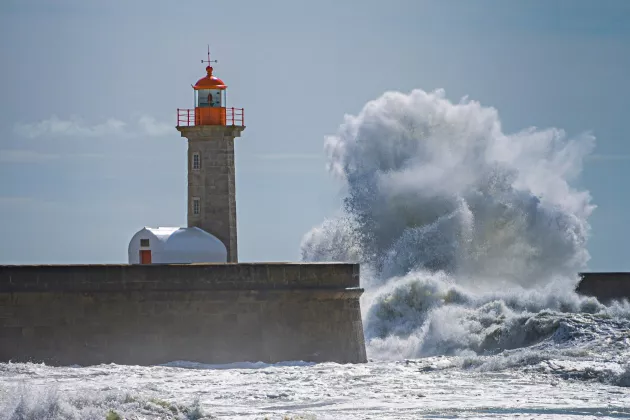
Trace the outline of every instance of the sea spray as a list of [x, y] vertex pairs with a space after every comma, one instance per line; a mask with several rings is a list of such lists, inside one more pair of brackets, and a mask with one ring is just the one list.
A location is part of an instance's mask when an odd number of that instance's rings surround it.
[[563, 325], [563, 313], [606, 314], [607, 309], [593, 298], [578, 297], [573, 290], [589, 258], [586, 246], [590, 228], [587, 219], [594, 209], [589, 192], [577, 190], [569, 184], [581, 174], [583, 160], [594, 148], [594, 137], [587, 134], [569, 139], [562, 130], [530, 128], [513, 134], [503, 133], [497, 111], [465, 98], [457, 104], [446, 99], [443, 90], [428, 93], [417, 89], [408, 94], [389, 92], [366, 104], [357, 116], [346, 116], [337, 133], [325, 139], [329, 171], [342, 182], [345, 196], [339, 217], [327, 220], [305, 235], [301, 248], [305, 261], [356, 261], [362, 263], [362, 280], [366, 291], [363, 302], [365, 332], [371, 357], [394, 358], [439, 355], [492, 354], [556, 339], [554, 335]]
[[[329, 159], [329, 170], [345, 184], [344, 214], [337, 225], [331, 221], [308, 235], [302, 248], [304, 259], [321, 258], [321, 248], [332, 248], [331, 237], [343, 248], [360, 246], [360, 260], [379, 268], [394, 254], [408, 255], [400, 271], [408, 272], [413, 268], [444, 269], [454, 273], [458, 270], [501, 278], [508, 276], [526, 283], [534, 281], [532, 273], [572, 275], [585, 266], [588, 256], [585, 245], [589, 227], [586, 219], [593, 209], [588, 192], [573, 190], [567, 182], [580, 173], [583, 159], [594, 147], [594, 137], [585, 135], [575, 139], [567, 139], [561, 130], [528, 130], [511, 135], [503, 135], [497, 112], [470, 100], [454, 104], [445, 99], [443, 90], [431, 93], [415, 90], [408, 95], [390, 92], [367, 104], [357, 116], [346, 116], [337, 134], [326, 139], [325, 146]], [[346, 244], [339, 241], [340, 236], [346, 236]]]

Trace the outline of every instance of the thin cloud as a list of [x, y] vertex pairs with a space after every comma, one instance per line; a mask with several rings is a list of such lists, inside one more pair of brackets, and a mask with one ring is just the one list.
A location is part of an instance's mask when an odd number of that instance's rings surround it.
[[138, 121], [138, 125], [143, 133], [148, 135], [155, 136], [171, 135], [176, 131], [173, 125], [157, 121], [155, 118], [148, 116], [142, 116]]
[[36, 202], [37, 200], [36, 199], [32, 197], [12, 196], [0, 196], [0, 206], [13, 205], [17, 205], [32, 204]]
[[45, 208], [47, 210], [64, 210], [68, 209], [67, 203], [60, 201], [52, 201], [30, 196], [0, 196], [0, 208], [7, 209], [18, 209], [33, 208], [39, 211]]
[[86, 138], [100, 137], [108, 135], [125, 133], [126, 123], [116, 119], [109, 119], [102, 123], [90, 125], [77, 117], [73, 117], [68, 120], [59, 119], [56, 115], [52, 117], [38, 122], [30, 123], [18, 123], [15, 127], [15, 133], [23, 137], [30, 138], [37, 138], [47, 136], [80, 137]]
[[319, 159], [324, 156], [317, 154], [311, 154], [289, 153], [276, 153], [274, 154], [260, 154], [255, 156], [259, 159], [268, 160], [310, 160]]
[[0, 163], [36, 163], [48, 161], [57, 159], [61, 156], [57, 154], [48, 153], [44, 153], [35, 151], [27, 150], [0, 150]]
[[48, 162], [61, 159], [75, 159], [98, 158], [104, 157], [103, 155], [96, 153], [53, 153], [41, 152], [34, 150], [15, 149], [11, 150], [0, 150], [0, 163], [39, 163]]
[[62, 153], [50, 153], [31, 150], [19, 149], [9, 149], [7, 150], [0, 150], [0, 163], [40, 163], [62, 159], [93, 158], [100, 158], [104, 156], [100, 154], [80, 153], [82, 154]]
[[294, 174], [317, 173], [321, 173], [321, 169], [307, 165], [303, 165], [298, 167], [287, 167], [283, 165], [270, 165], [269, 167], [261, 168], [242, 167], [240, 170], [241, 173], [256, 174]]
[[32, 139], [44, 137], [94, 138], [113, 137], [163, 136], [175, 133], [173, 126], [157, 121], [155, 118], [145, 115], [132, 122], [127, 122], [112, 118], [107, 119], [103, 122], [91, 124], [78, 117], [74, 116], [66, 120], [53, 116], [47, 119], [36, 122], [28, 123], [19, 123], [15, 124], [14, 131], [19, 136]]

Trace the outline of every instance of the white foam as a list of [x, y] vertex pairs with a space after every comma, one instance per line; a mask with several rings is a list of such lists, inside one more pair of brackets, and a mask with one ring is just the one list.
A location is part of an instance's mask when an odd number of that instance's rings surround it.
[[261, 369], [285, 367], [292, 367], [311, 366], [316, 364], [312, 362], [296, 361], [290, 361], [274, 363], [254, 362], [238, 362], [223, 364], [205, 364], [196, 362], [182, 361], [174, 361], [163, 364], [162, 366], [169, 367], [192, 369], [214, 369], [218, 370], [223, 369]]

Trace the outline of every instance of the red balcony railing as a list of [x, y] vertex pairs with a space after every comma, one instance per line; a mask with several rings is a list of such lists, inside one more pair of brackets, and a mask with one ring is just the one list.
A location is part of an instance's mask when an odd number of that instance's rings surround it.
[[231, 107], [233, 108], [226, 108], [226, 124], [229, 125], [244, 126], [244, 108], [237, 108]]
[[177, 109], [177, 126], [215, 125], [240, 126], [244, 126], [244, 109], [231, 107], [232, 108], [204, 108], [182, 109]]

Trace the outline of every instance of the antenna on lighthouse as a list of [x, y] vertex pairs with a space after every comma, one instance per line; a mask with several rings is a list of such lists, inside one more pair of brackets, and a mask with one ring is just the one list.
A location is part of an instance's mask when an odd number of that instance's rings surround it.
[[201, 63], [207, 62], [208, 64], [209, 66], [213, 61], [214, 63], [218, 63], [218, 60], [210, 60], [210, 54], [209, 45], [208, 43], [207, 58], [209, 59], [205, 60], [201, 60]]

